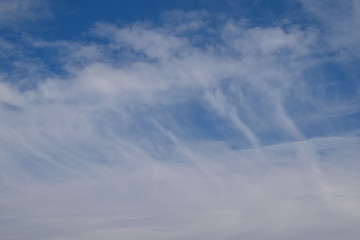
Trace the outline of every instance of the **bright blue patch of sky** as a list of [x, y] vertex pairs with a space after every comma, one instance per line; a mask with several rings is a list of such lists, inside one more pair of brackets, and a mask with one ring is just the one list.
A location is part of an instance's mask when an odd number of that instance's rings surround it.
[[[80, 37], [79, 34], [87, 31], [92, 27], [95, 22], [108, 22], [120, 24], [120, 25], [138, 21], [148, 21], [161, 24], [163, 12], [176, 10], [191, 11], [197, 11], [204, 10], [216, 17], [220, 15], [224, 15], [229, 16], [233, 19], [248, 19], [253, 25], [270, 25], [281, 22], [286, 18], [290, 18], [295, 21], [298, 17], [297, 13], [301, 8], [300, 3], [280, 0], [269, 1], [257, 0], [259, 1], [249, 0], [234, 1], [232, 0], [225, 1], [215, 0], [204, 1], [206, 0], [151, 0], [126, 0], [118, 1], [112, 0], [72, 1], [67, 0], [63, 1], [50, 1], [50, 8], [53, 14], [53, 18], [42, 22], [37, 28], [29, 29], [32, 32], [37, 34], [38, 36], [45, 37], [50, 40], [65, 39], [76, 39]], [[303, 16], [301, 22], [306, 20]]]

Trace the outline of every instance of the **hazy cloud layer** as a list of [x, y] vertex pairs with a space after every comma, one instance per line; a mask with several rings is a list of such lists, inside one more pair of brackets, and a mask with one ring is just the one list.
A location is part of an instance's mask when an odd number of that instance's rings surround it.
[[[359, 52], [349, 30], [340, 26], [350, 21], [348, 28], [354, 30], [359, 13], [358, 2], [353, 1], [350, 9], [338, 14], [345, 16], [351, 10], [351, 19], [325, 29], [313, 25], [305, 26], [290, 24], [264, 27], [222, 16], [210, 17], [208, 13], [176, 11], [164, 14], [165, 23], [161, 25], [139, 22], [122, 26], [106, 23], [97, 23], [78, 41], [48, 41], [28, 36], [18, 43], [20, 48], [5, 47], [15, 44], [4, 40], [0, 42], [0, 48], [14, 49], [4, 56], [16, 55], [20, 72], [2, 71], [0, 85], [0, 239], [225, 239], [359, 239], [358, 223], [360, 219], [359, 163], [359, 91], [358, 70], [351, 67], [359, 61]], [[38, 64], [31, 63], [26, 52], [27, 46], [40, 51], [48, 51], [56, 55], [57, 73], [40, 59]], [[321, 22], [325, 14], [320, 5], [303, 1], [306, 8]], [[345, 33], [340, 40], [333, 35], [340, 27]], [[339, 51], [340, 47], [354, 45], [354, 51]]]

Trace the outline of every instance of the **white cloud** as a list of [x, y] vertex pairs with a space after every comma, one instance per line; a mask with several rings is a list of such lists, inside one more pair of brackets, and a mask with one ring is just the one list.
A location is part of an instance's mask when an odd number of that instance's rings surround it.
[[[358, 239], [359, 233], [357, 224], [360, 220], [358, 162], [360, 139], [355, 136], [338, 136], [307, 139], [295, 112], [307, 114], [304, 118], [317, 128], [329, 116], [319, 116], [317, 120], [310, 120], [326, 104], [328, 96], [311, 96], [312, 83], [305, 74], [315, 63], [321, 65], [326, 59], [312, 56], [324, 51], [318, 39], [318, 32], [313, 29], [274, 27], [253, 27], [229, 21], [218, 29], [212, 29], [214, 33], [221, 33], [221, 39], [202, 46], [188, 35], [189, 31], [197, 31], [197, 26], [207, 26], [202, 13], [200, 18], [190, 16], [192, 23], [185, 29], [174, 25], [174, 33], [169, 26], [152, 26], [139, 23], [122, 27], [109, 24], [96, 24], [90, 34], [107, 41], [86, 43], [72, 42], [52, 42], [28, 40], [34, 47], [60, 49], [59, 62], [67, 72], [66, 76], [49, 76], [37, 82], [34, 88], [18, 90], [18, 84], [2, 81], [0, 85], [0, 192], [0, 239], [7, 239], [200, 239], [302, 239], [306, 237], [320, 239]], [[209, 133], [219, 127], [230, 134], [218, 138], [194, 137], [204, 123], [181, 109], [197, 102], [216, 119], [206, 129]], [[341, 106], [326, 105], [328, 111], [342, 114], [345, 107], [357, 110], [355, 103], [344, 101]], [[193, 119], [195, 127], [191, 127], [187, 119]]]

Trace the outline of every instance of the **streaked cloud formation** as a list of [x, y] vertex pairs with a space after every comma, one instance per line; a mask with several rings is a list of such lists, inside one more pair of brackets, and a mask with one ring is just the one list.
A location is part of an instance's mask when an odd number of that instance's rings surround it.
[[[303, 0], [299, 11], [307, 21], [300, 22], [290, 17], [279, 23], [262, 25], [223, 14], [213, 15], [206, 11], [186, 11], [178, 10], [163, 12], [161, 22], [141, 21], [123, 24], [97, 22], [77, 39], [53, 41], [26, 33], [15, 41], [5, 36], [0, 39], [2, 70], [0, 74], [0, 239], [7, 239], [214, 239], [359, 239], [358, 223], [360, 219], [359, 138], [359, 55], [357, 27], [360, 14], [358, 1], [319, 1], [315, 3]], [[48, 7], [46, 2], [30, 1], [37, 8]], [[12, 23], [21, 22], [14, 15], [9, 13]], [[0, 12], [9, 11], [3, 7]]]

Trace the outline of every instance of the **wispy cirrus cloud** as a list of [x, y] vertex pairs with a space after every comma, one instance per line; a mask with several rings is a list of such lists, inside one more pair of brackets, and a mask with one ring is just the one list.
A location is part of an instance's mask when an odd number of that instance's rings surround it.
[[357, 43], [359, 40], [360, 36], [358, 32], [353, 30], [359, 27], [360, 13], [360, 3], [358, 0], [344, 1], [341, 2], [332, 0], [322, 0], [315, 3], [305, 0], [301, 1], [307, 10], [312, 13], [312, 15], [316, 20], [321, 22], [326, 30], [325, 34], [328, 45], [329, 44], [337, 51], [341, 54], [342, 50], [348, 52], [344, 55], [351, 55], [357, 57], [359, 56], [359, 48]]
[[[31, 87], [20, 87], [19, 82], [2, 80], [0, 87], [0, 167], [1, 193], [0, 207], [1, 239], [145, 239], [196, 239], [200, 238], [215, 239], [301, 239], [305, 237], [321, 239], [355, 239], [359, 234], [357, 224], [360, 217], [359, 207], [358, 148], [360, 143], [357, 135], [358, 127], [346, 124], [359, 121], [344, 114], [345, 107], [358, 114], [359, 99], [333, 99], [338, 94], [331, 88], [323, 88], [320, 95], [316, 87], [330, 84], [315, 76], [325, 76], [325, 66], [334, 58], [323, 45], [324, 36], [314, 26], [305, 28], [296, 25], [256, 26], [230, 18], [215, 24], [205, 12], [177, 12], [174, 20], [160, 26], [140, 22], [123, 26], [97, 22], [82, 41], [64, 41], [52, 42], [30, 38], [24, 40], [34, 48], [53, 52], [57, 62], [66, 74], [46, 74]], [[324, 71], [313, 75], [314, 65], [323, 67]], [[335, 121], [325, 111], [338, 116]], [[331, 132], [336, 125], [337, 133]]]
[[48, 2], [45, 0], [1, 0], [0, 3], [1, 4], [0, 9], [0, 29], [5, 27], [15, 29], [21, 28], [21, 25], [23, 25], [27, 22], [36, 20], [44, 18], [48, 18], [52, 15], [49, 10]]

